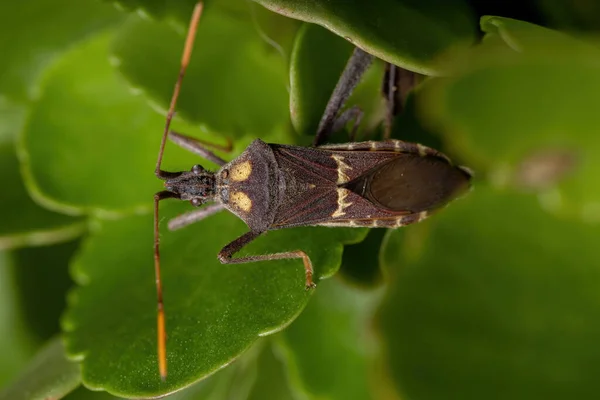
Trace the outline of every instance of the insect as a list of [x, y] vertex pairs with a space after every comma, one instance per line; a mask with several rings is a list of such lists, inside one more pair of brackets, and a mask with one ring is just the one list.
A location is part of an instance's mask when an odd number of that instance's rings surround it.
[[[169, 229], [174, 230], [198, 221], [225, 209], [236, 215], [247, 224], [249, 231], [227, 245], [219, 252], [218, 257], [222, 264], [236, 264], [270, 260], [299, 258], [304, 262], [306, 288], [314, 287], [312, 263], [307, 254], [301, 250], [233, 258], [234, 254], [266, 231], [303, 226], [375, 227], [396, 228], [420, 221], [470, 187], [471, 174], [466, 168], [454, 166], [444, 154], [425, 146], [396, 140], [357, 142], [323, 145], [329, 134], [343, 126], [352, 118], [360, 121], [360, 111], [355, 107], [338, 116], [338, 112], [363, 73], [369, 65], [373, 57], [362, 50], [355, 50], [327, 106], [312, 147], [268, 144], [258, 139], [251, 143], [240, 156], [229, 162], [217, 156], [196, 139], [169, 130], [181, 84], [190, 56], [191, 50], [203, 4], [198, 2], [194, 10], [182, 57], [181, 68], [170, 105], [156, 165], [155, 175], [164, 182], [165, 190], [154, 195], [154, 252], [158, 305], [158, 349], [159, 371], [163, 381], [167, 375], [165, 319], [160, 273], [158, 209], [160, 200], [171, 198], [188, 201], [195, 207], [209, 205], [179, 216], [169, 222]], [[168, 136], [178, 145], [220, 166], [218, 171], [207, 171], [200, 165], [194, 165], [189, 171], [169, 172], [160, 169], [166, 140]]]

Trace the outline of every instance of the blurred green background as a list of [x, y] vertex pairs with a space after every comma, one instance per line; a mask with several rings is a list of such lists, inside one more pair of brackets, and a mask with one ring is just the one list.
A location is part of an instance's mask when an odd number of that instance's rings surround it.
[[[347, 104], [358, 104], [366, 112], [359, 134], [362, 139], [380, 137], [384, 106], [380, 92], [385, 60], [422, 75], [422, 82], [410, 95], [404, 113], [395, 119], [393, 137], [433, 146], [475, 171], [474, 190], [423, 223], [394, 231], [355, 229], [303, 228], [271, 232], [242, 251], [242, 255], [302, 249], [311, 256], [319, 282], [315, 292], [305, 292], [301, 262], [292, 260], [223, 267], [215, 256], [223, 246], [248, 230], [235, 216], [222, 213], [180, 231], [168, 233], [165, 220], [190, 209], [190, 205], [166, 201], [161, 206], [161, 246], [168, 339], [169, 378], [161, 383], [156, 360], [154, 275], [152, 261], [152, 196], [162, 185], [152, 174], [166, 113], [194, 0], [170, 1], [147, 0], [95, 1], [34, 0], [1, 3], [0, 50], [0, 173], [4, 185], [0, 197], [0, 399], [103, 399], [153, 397], [170, 394], [171, 399], [595, 399], [600, 391], [600, 257], [600, 114], [597, 110], [600, 87], [600, 6], [592, 1], [540, 0], [505, 2], [422, 0], [327, 1], [323, 0], [207, 0], [173, 126], [177, 130], [217, 144], [233, 141], [233, 152], [218, 154], [230, 160], [258, 137], [268, 142], [309, 144], [327, 100], [355, 44], [384, 60], [375, 62]], [[186, 171], [199, 159], [168, 143], [163, 168]]]

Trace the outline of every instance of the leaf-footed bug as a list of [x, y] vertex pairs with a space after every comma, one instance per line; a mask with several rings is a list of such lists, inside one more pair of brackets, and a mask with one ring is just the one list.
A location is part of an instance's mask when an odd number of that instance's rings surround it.
[[[177, 217], [169, 222], [169, 229], [173, 230], [201, 220], [223, 209], [230, 211], [245, 222], [250, 231], [226, 245], [217, 255], [222, 264], [236, 264], [270, 260], [299, 258], [303, 260], [307, 288], [314, 288], [312, 263], [307, 254], [301, 250], [233, 258], [234, 254], [266, 231], [303, 226], [375, 227], [395, 228], [418, 222], [462, 193], [470, 186], [471, 173], [466, 168], [454, 166], [444, 154], [423, 145], [394, 140], [357, 142], [323, 145], [328, 136], [354, 119], [356, 129], [361, 117], [360, 109], [354, 107], [339, 115], [339, 111], [374, 57], [359, 49], [355, 49], [329, 101], [311, 147], [271, 144], [256, 139], [234, 160], [227, 162], [210, 151], [196, 139], [171, 131], [170, 127], [184, 74], [190, 58], [193, 43], [202, 10], [201, 1], [194, 9], [183, 52], [180, 71], [169, 107], [154, 175], [164, 181], [165, 190], [154, 195], [154, 254], [158, 307], [158, 351], [159, 371], [163, 381], [167, 376], [165, 318], [160, 272], [158, 204], [161, 199], [172, 198], [189, 201], [193, 206], [210, 205]], [[206, 171], [201, 165], [194, 165], [190, 171], [168, 172], [160, 169], [167, 136], [180, 146], [220, 166], [217, 172]]]

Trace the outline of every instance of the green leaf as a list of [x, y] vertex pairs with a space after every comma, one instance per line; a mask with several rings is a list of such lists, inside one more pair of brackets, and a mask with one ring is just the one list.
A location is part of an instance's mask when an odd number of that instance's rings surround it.
[[64, 400], [115, 400], [120, 399], [109, 394], [105, 392], [91, 391], [82, 386], [80, 386], [65, 397], [64, 396]]
[[22, 102], [39, 96], [38, 80], [44, 69], [53, 62], [61, 51], [79, 41], [118, 22], [121, 18], [118, 12], [112, 7], [94, 0], [83, 0], [75, 2], [67, 0], [35, 0], [26, 2], [12, 1], [3, 2], [0, 6], [0, 14], [5, 17], [0, 28], [0, 36], [6, 39], [0, 42], [0, 53], [4, 59], [0, 66], [0, 92], [13, 100]]
[[257, 377], [257, 370], [258, 358], [265, 346], [260, 340], [246, 352], [226, 368], [218, 371], [214, 374], [199, 382], [167, 397], [170, 400], [193, 400], [197, 399], [216, 400], [239, 399], [247, 399]]
[[43, 349], [39, 351], [19, 377], [13, 384], [0, 392], [0, 400], [44, 400], [52, 398], [60, 398], [74, 389], [80, 384], [80, 372], [78, 364], [68, 361], [64, 355], [64, 348], [60, 338], [55, 338], [48, 343]]
[[320, 289], [297, 320], [277, 337], [285, 355], [292, 383], [308, 398], [315, 399], [329, 398], [334, 399], [371, 399], [372, 395], [369, 383], [369, 373], [377, 354], [377, 344], [367, 330], [368, 322], [381, 296], [381, 291], [363, 291], [351, 288], [333, 279], [322, 283]]
[[475, 28], [468, 6], [462, 1], [451, 2], [440, 0], [417, 1], [411, 0], [375, 0], [367, 2], [359, 2], [315, 0], [254, 0], [260, 4], [274, 11], [289, 17], [321, 25], [371, 54], [394, 64], [410, 70], [426, 74], [438, 74], [442, 71], [435, 62], [435, 57], [453, 47], [473, 43]]
[[352, 52], [353, 47], [350, 43], [318, 26], [305, 23], [297, 34], [290, 65], [290, 110], [292, 122], [296, 131], [305, 135], [314, 135], [317, 130], [323, 111]]
[[486, 33], [486, 41], [493, 37], [497, 37], [503, 40], [507, 46], [518, 52], [522, 52], [531, 54], [550, 55], [557, 56], [552, 51], [557, 49], [564, 55], [568, 54], [572, 57], [585, 56], [597, 56], [598, 47], [581, 39], [569, 35], [562, 32], [550, 29], [530, 23], [513, 19], [493, 16], [483, 16], [480, 21], [482, 31]]
[[262, 400], [266, 398], [281, 400], [293, 400], [298, 398], [294, 390], [290, 387], [286, 373], [285, 365], [277, 355], [274, 346], [269, 343], [263, 348], [258, 360], [256, 381], [248, 397], [248, 400]]
[[24, 246], [48, 244], [65, 241], [78, 236], [86, 229], [85, 221], [81, 218], [76, 218], [56, 213], [45, 209], [36, 204], [29, 196], [23, 184], [19, 170], [19, 165], [12, 142], [0, 143], [0, 178], [5, 188], [0, 199], [0, 249], [4, 249]]
[[593, 398], [598, 392], [597, 367], [600, 357], [596, 344], [600, 328], [597, 316], [599, 312], [600, 258], [596, 250], [599, 228], [571, 220], [559, 220], [541, 210], [534, 196], [497, 191], [480, 184], [471, 194], [413, 230], [405, 230], [404, 235], [428, 233], [424, 243], [411, 254], [400, 253], [395, 264], [387, 264], [395, 276], [379, 316], [379, 324], [388, 355], [392, 376], [402, 397], [421, 399], [524, 399]]
[[[67, 291], [73, 284], [68, 272], [68, 266], [81, 242], [77, 240], [51, 246], [47, 246], [19, 249], [12, 251], [10, 255], [13, 262], [14, 285], [18, 290], [19, 303], [17, 307], [30, 334], [41, 344], [60, 332], [59, 317], [64, 311], [66, 304], [65, 298]], [[43, 312], [40, 312], [40, 299], [44, 299]]]
[[27, 325], [23, 316], [19, 311], [20, 302], [19, 295], [19, 289], [15, 284], [15, 273], [16, 267], [13, 262], [8, 253], [0, 251], [0, 355], [0, 387], [5, 387], [7, 383], [14, 378], [21, 368], [23, 368], [30, 357], [35, 353], [37, 342], [35, 338], [28, 329]]
[[[197, 381], [227, 364], [251, 345], [259, 336], [275, 332], [290, 323], [302, 309], [310, 296], [304, 287], [304, 271], [300, 260], [278, 261], [240, 265], [221, 265], [215, 256], [221, 248], [247, 230], [238, 219], [222, 213], [179, 231], [166, 233], [162, 237], [161, 248], [165, 305], [167, 318], [169, 375], [166, 383], [161, 383], [158, 373], [156, 355], [155, 289], [152, 268], [152, 220], [150, 216], [135, 216], [116, 221], [101, 221], [84, 246], [72, 272], [81, 286], [70, 298], [71, 307], [63, 323], [63, 329], [67, 331], [67, 347], [71, 356], [82, 360], [83, 381], [89, 387], [106, 390], [117, 395], [134, 397], [166, 394]], [[339, 266], [343, 243], [356, 242], [364, 237], [365, 231], [349, 229], [304, 228], [271, 232], [243, 250], [239, 254], [265, 254], [279, 251], [303, 249], [311, 256], [317, 277], [331, 276]], [[161, 209], [162, 219], [190, 208], [187, 204], [165, 204]]]
[[0, 95], [0, 115], [2, 115], [2, 119], [0, 121], [0, 144], [3, 144], [7, 142], [14, 141], [18, 133], [22, 130], [27, 110], [27, 107], [11, 100], [4, 96]]
[[[305, 23], [298, 33], [294, 46], [290, 68], [290, 113], [295, 130], [301, 134], [313, 136], [316, 132], [324, 110], [353, 50], [353, 46], [348, 42], [319, 26]], [[346, 106], [359, 106], [364, 113], [363, 123], [366, 127], [367, 132], [372, 131], [381, 120], [382, 116], [381, 109], [383, 104], [380, 91], [383, 74], [383, 64], [376, 60], [363, 77], [352, 96], [348, 100]]]
[[[497, 17], [483, 17], [481, 26], [493, 36], [462, 59], [453, 59], [455, 74], [450, 78], [429, 80], [420, 93], [420, 109], [423, 120], [442, 131], [466, 165], [485, 171], [496, 184], [515, 186], [540, 192], [545, 207], [554, 211], [591, 221], [600, 221], [600, 192], [591, 184], [600, 173], [600, 163], [596, 161], [600, 143], [595, 127], [600, 125], [600, 118], [595, 105], [600, 86], [600, 77], [597, 66], [600, 61], [600, 48], [560, 33], [526, 23]], [[499, 37], [506, 44], [500, 44]]]
[[[220, 370], [205, 379], [168, 396], [164, 397], [170, 400], [194, 400], [198, 399], [209, 400], [244, 399], [248, 397], [248, 392], [254, 388], [253, 384], [256, 378], [257, 372], [257, 358], [262, 356], [264, 346], [261, 340], [256, 345], [225, 369]], [[69, 394], [64, 400], [107, 400], [122, 399], [119, 397], [115, 397], [104, 391], [91, 391], [81, 386], [79, 389]]]
[[365, 239], [361, 242], [356, 244], [345, 246], [343, 255], [341, 268], [342, 278], [348, 281], [352, 284], [367, 288], [379, 285], [383, 283], [382, 273], [379, 266], [379, 262], [381, 246], [387, 231], [386, 229], [370, 229]]
[[[19, 143], [26, 183], [37, 200], [52, 208], [75, 214], [90, 212], [113, 213], [117, 212], [149, 210], [151, 197], [158, 187], [156, 179], [153, 175], [164, 119], [148, 107], [145, 99], [133, 95], [124, 85], [110, 65], [107, 56], [112, 34], [102, 34], [82, 43], [67, 54], [49, 70], [45, 80], [43, 95], [34, 105]], [[168, 160], [176, 159], [184, 165], [192, 165], [198, 159], [182, 149], [168, 146], [167, 150]]]
[[[282, 129], [288, 122], [285, 60], [264, 42], [253, 25], [249, 14], [234, 15], [216, 7], [211, 7], [203, 13], [197, 33], [195, 49], [188, 68], [177, 106], [177, 113], [192, 122], [202, 124], [211, 130], [229, 136], [240, 136], [245, 133], [266, 134]], [[119, 31], [113, 43], [113, 55], [120, 71], [136, 89], [143, 91], [163, 108], [168, 106], [179, 69], [184, 38], [166, 24], [146, 21], [133, 16]]]

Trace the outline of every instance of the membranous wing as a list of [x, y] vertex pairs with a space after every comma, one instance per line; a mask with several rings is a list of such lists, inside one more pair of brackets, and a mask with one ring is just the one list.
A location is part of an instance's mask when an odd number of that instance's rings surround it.
[[434, 156], [404, 153], [391, 160], [376, 166], [366, 173], [351, 181], [341, 186], [365, 198], [384, 209], [392, 211], [406, 211], [412, 213], [434, 210], [446, 204], [469, 186], [469, 176], [464, 170], [449, 165], [446, 159]]

